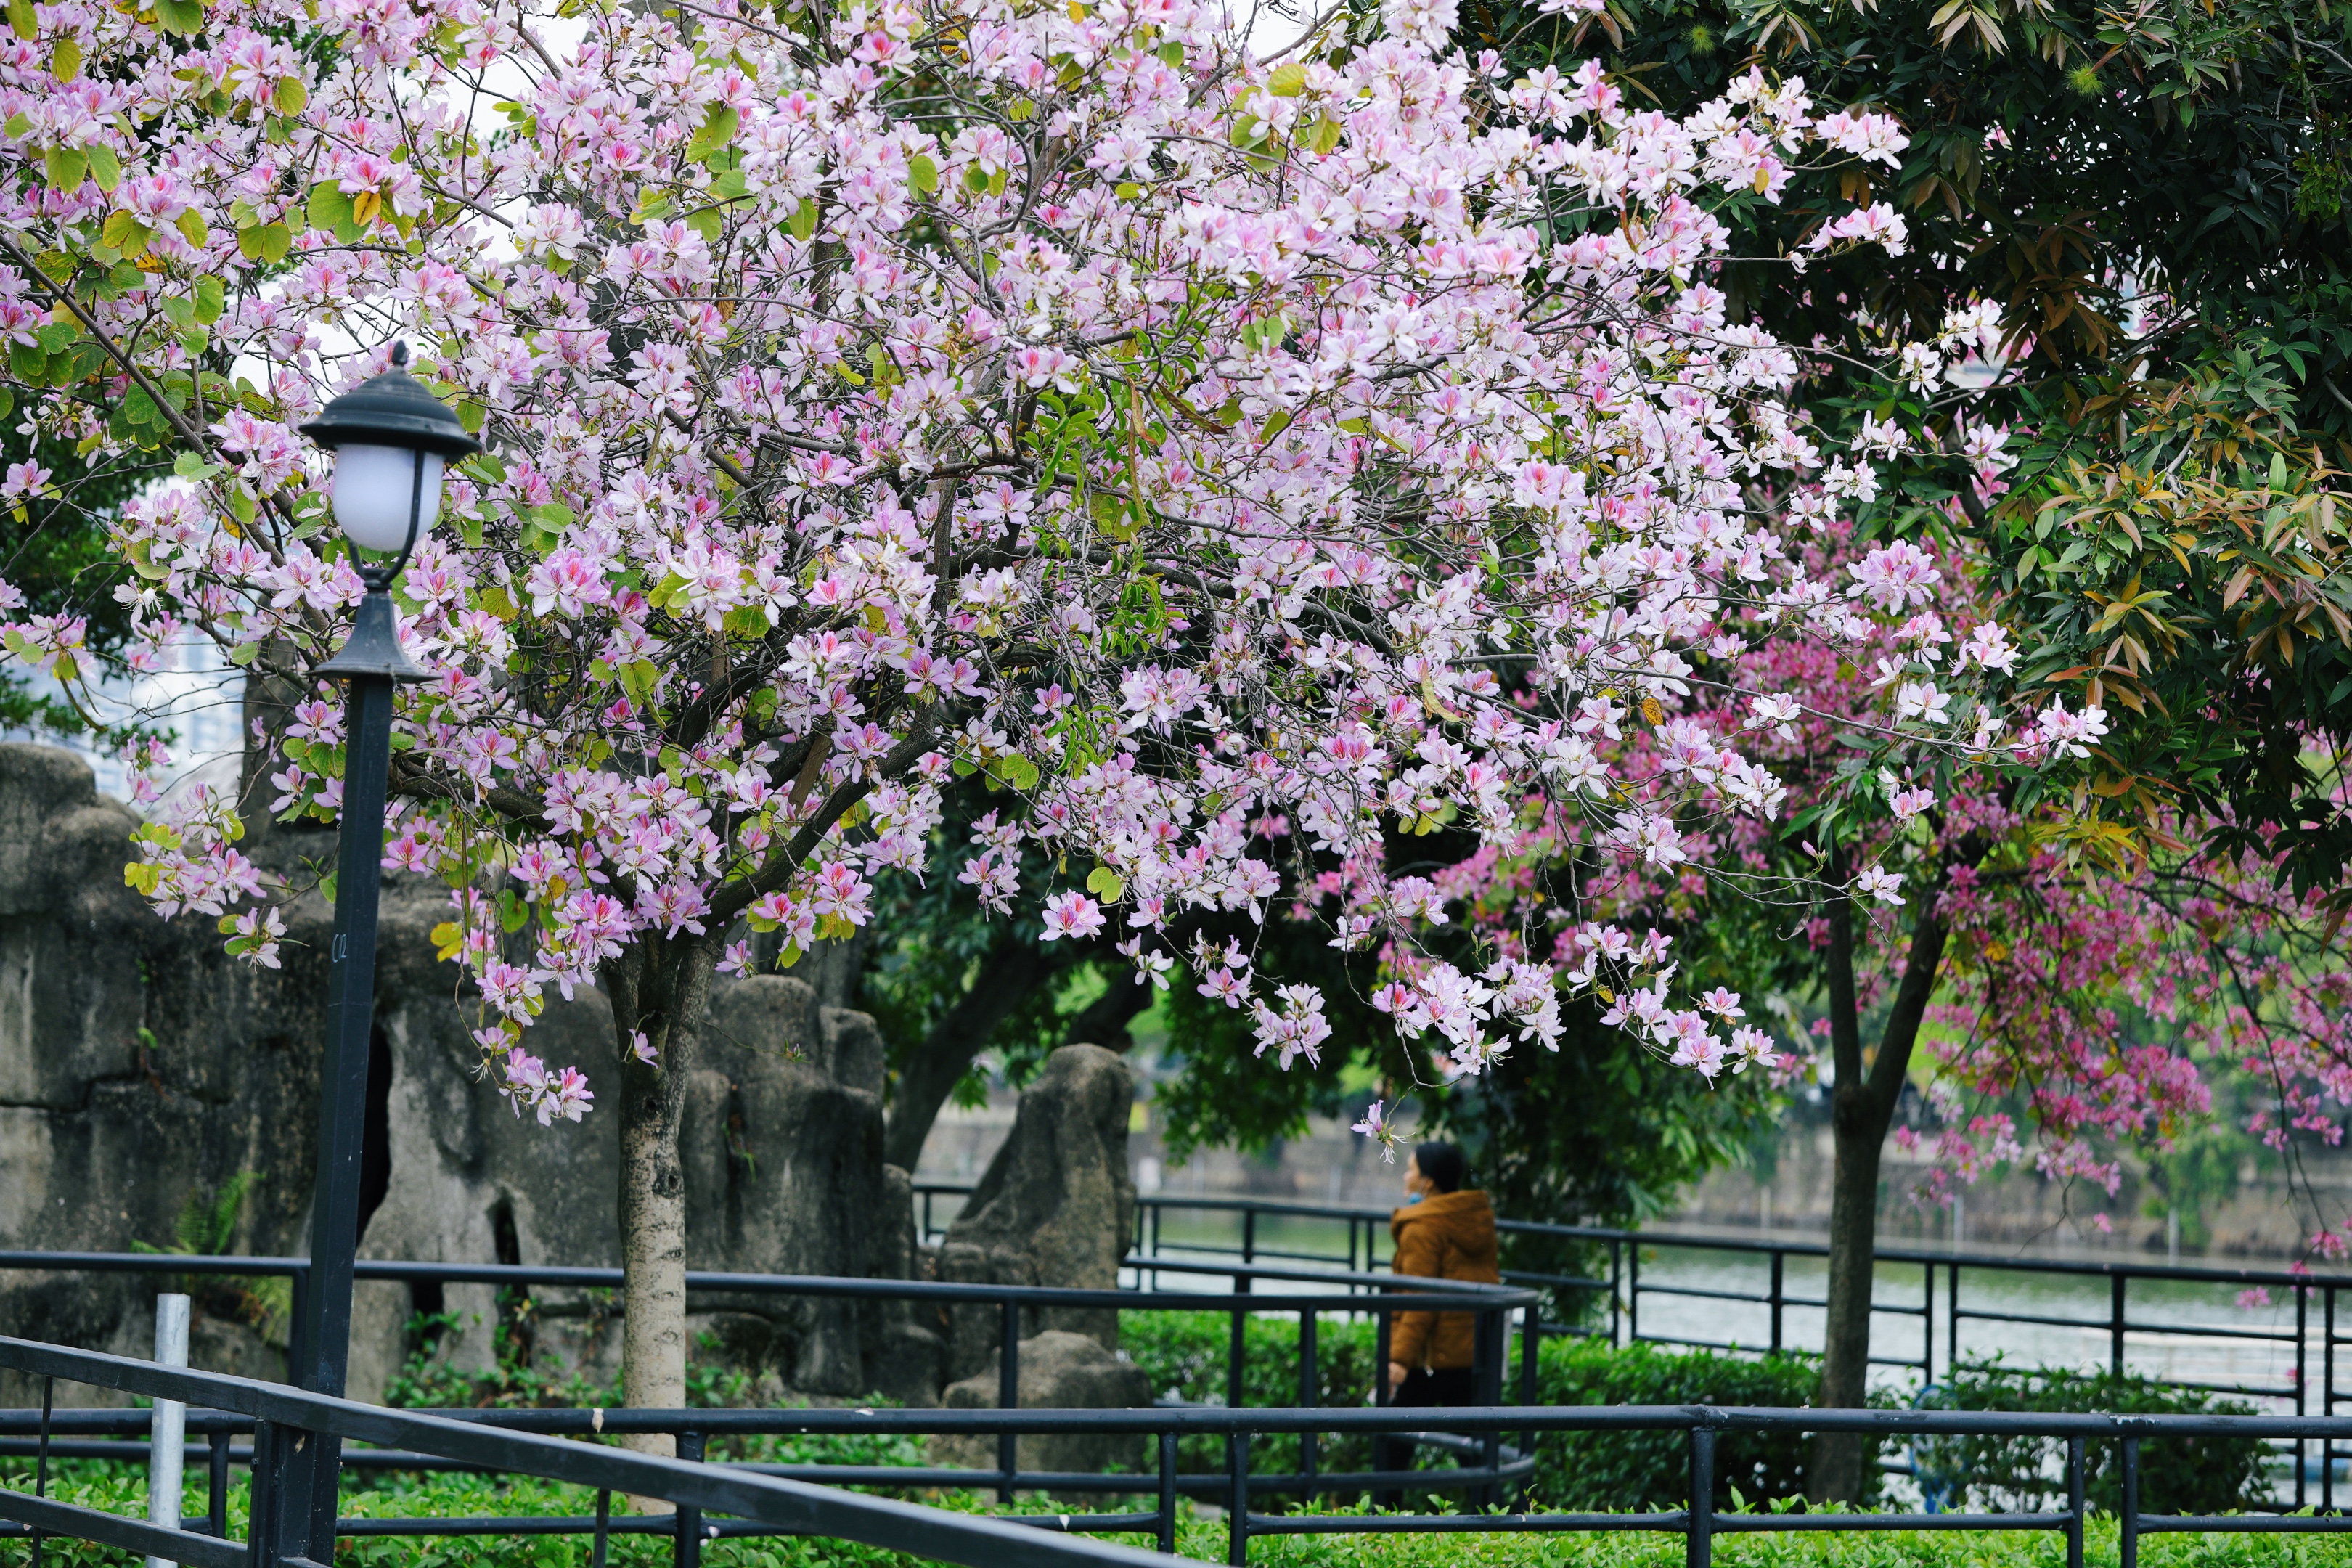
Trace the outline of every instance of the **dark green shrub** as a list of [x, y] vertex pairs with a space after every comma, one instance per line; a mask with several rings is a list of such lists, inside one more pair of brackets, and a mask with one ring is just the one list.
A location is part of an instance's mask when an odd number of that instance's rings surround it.
[[[1927, 1408], [2163, 1415], [2253, 1415], [2252, 1406], [2200, 1391], [2171, 1386], [2143, 1377], [2011, 1367], [1997, 1358], [1965, 1363], [1919, 1402]], [[2063, 1439], [1982, 1437], [1925, 1438], [1913, 1445], [1924, 1489], [1945, 1492], [1948, 1505], [2030, 1510], [2064, 1507]], [[2262, 1470], [2266, 1447], [2257, 1438], [2210, 1436], [2144, 1441], [2140, 1450], [2140, 1504], [2145, 1512], [2208, 1514], [2243, 1509], [2266, 1500], [2269, 1489]], [[2085, 1497], [2097, 1510], [2113, 1514], [2121, 1504], [2120, 1448], [2114, 1441], [2094, 1441], [2085, 1448]]]
[[[1228, 1394], [1231, 1319], [1210, 1312], [1129, 1311], [1120, 1315], [1120, 1347], [1150, 1377], [1154, 1397], [1172, 1397], [1194, 1404], [1224, 1404]], [[1318, 1318], [1318, 1400], [1327, 1406], [1361, 1406], [1369, 1402], [1374, 1375], [1375, 1330], [1370, 1321], [1327, 1315]], [[1243, 1404], [1249, 1406], [1286, 1406], [1299, 1403], [1298, 1319], [1268, 1315], [1245, 1319]], [[1250, 1452], [1253, 1469], [1268, 1472], [1295, 1470], [1300, 1459], [1297, 1436], [1276, 1435], [1255, 1439]], [[1318, 1447], [1318, 1467], [1326, 1471], [1370, 1468], [1370, 1445], [1365, 1439], [1323, 1436]], [[1223, 1472], [1226, 1465], [1223, 1438], [1195, 1436], [1180, 1441], [1178, 1467], [1189, 1472]]]
[[[1790, 1407], [1810, 1405], [1820, 1376], [1815, 1358], [1786, 1353], [1753, 1357], [1636, 1344], [1616, 1349], [1595, 1338], [1546, 1341], [1538, 1363], [1542, 1402], [1549, 1405], [1711, 1405]], [[1679, 1507], [1687, 1500], [1689, 1438], [1681, 1431], [1659, 1432], [1559, 1432], [1539, 1436], [1535, 1490], [1542, 1504], [1571, 1511]], [[1733, 1488], [1748, 1502], [1801, 1496], [1804, 1489], [1806, 1439], [1801, 1434], [1725, 1432], [1717, 1439], [1717, 1505], [1731, 1507]], [[1866, 1462], [1865, 1475], [1875, 1477], [1875, 1464]]]
[[[1555, 1339], [1545, 1342], [1538, 1360], [1539, 1402], [1550, 1405], [1804, 1405], [1819, 1376], [1812, 1359], [1790, 1355], [1744, 1357], [1639, 1344], [1616, 1350], [1597, 1340]], [[1573, 1510], [1678, 1506], [1686, 1495], [1688, 1439], [1680, 1433], [1551, 1433], [1538, 1439], [1535, 1493], [1544, 1505]], [[1222, 1405], [1227, 1396], [1230, 1321], [1209, 1312], [1123, 1312], [1120, 1346], [1150, 1375], [1154, 1394]], [[1733, 1487], [1748, 1501], [1802, 1494], [1804, 1444], [1798, 1435], [1725, 1434], [1717, 1442], [1717, 1501], [1730, 1507]], [[1244, 1404], [1255, 1406], [1290, 1405], [1298, 1400], [1297, 1321], [1266, 1315], [1244, 1321]], [[1318, 1327], [1318, 1399], [1325, 1405], [1361, 1406], [1370, 1400], [1376, 1341], [1371, 1322], [1324, 1316]], [[1324, 1470], [1366, 1469], [1371, 1461], [1367, 1439], [1325, 1436], [1318, 1457]], [[1297, 1467], [1297, 1439], [1272, 1435], [1253, 1442], [1252, 1468], [1266, 1472]], [[1214, 1473], [1224, 1468], [1223, 1439], [1194, 1436], [1179, 1445], [1180, 1469]], [[1516, 1363], [1506, 1386], [1516, 1397]]]

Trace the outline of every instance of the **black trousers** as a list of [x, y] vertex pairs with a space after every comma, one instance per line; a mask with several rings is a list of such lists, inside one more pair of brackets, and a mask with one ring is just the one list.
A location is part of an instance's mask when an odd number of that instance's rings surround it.
[[[1465, 1406], [1475, 1404], [1475, 1384], [1473, 1368], [1412, 1370], [1391, 1395], [1391, 1405], [1394, 1408]], [[1384, 1471], [1413, 1468], [1416, 1444], [1410, 1437], [1383, 1436], [1375, 1438], [1373, 1448], [1374, 1469]], [[1375, 1505], [1393, 1508], [1401, 1505], [1402, 1492], [1391, 1489], [1375, 1492]]]

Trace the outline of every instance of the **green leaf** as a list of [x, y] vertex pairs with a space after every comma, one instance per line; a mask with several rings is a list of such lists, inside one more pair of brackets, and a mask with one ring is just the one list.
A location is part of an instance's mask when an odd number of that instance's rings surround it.
[[37, 384], [47, 379], [47, 354], [37, 346], [12, 342], [8, 354], [9, 372], [18, 381]]
[[909, 184], [915, 191], [927, 195], [936, 194], [940, 185], [939, 171], [933, 160], [927, 155], [918, 154], [908, 160]]
[[225, 287], [220, 278], [208, 276], [197, 279], [194, 290], [195, 321], [201, 324], [210, 324], [220, 317], [225, 308]]
[[1301, 96], [1306, 81], [1306, 72], [1303, 65], [1293, 62], [1283, 65], [1271, 73], [1267, 81], [1267, 89], [1273, 96], [1288, 98]]
[[78, 189], [82, 183], [88, 169], [87, 154], [78, 149], [53, 147], [44, 153], [44, 173], [49, 184], [60, 191], [68, 193]]
[[89, 146], [87, 151], [90, 173], [101, 190], [110, 194], [120, 182], [121, 169], [118, 156], [109, 146], [100, 143]]
[[127, 211], [118, 211], [108, 216], [101, 232], [101, 244], [127, 255], [136, 255], [144, 250], [152, 238], [152, 230], [135, 215]]
[[804, 197], [786, 223], [787, 231], [796, 238], [805, 241], [813, 237], [816, 229], [819, 215], [815, 202]]
[[274, 222], [265, 226], [239, 229], [238, 234], [239, 251], [248, 259], [272, 265], [280, 260], [290, 251], [291, 232], [284, 222]]
[[1106, 901], [1115, 903], [1123, 896], [1125, 885], [1122, 878], [1107, 867], [1097, 866], [1088, 876], [1086, 886], [1089, 891], [1097, 894]]
[[12, 29], [19, 38], [27, 41], [36, 40], [38, 32], [37, 13], [31, 0], [8, 0], [8, 18]]
[[81, 48], [77, 39], [68, 37], [58, 41], [52, 53], [51, 68], [54, 76], [60, 83], [72, 81], [80, 72], [83, 58]]
[[201, 247], [208, 241], [209, 230], [203, 218], [192, 206], [183, 212], [176, 221], [175, 226], [184, 237], [192, 245]]
[[200, 0], [156, 0], [156, 12], [159, 22], [167, 32], [185, 37], [193, 37], [203, 31], [205, 24], [205, 8]]
[[716, 205], [703, 207], [688, 215], [684, 220], [689, 229], [700, 236], [708, 244], [717, 245], [723, 231], [723, 218], [720, 207]]
[[299, 79], [288, 78], [278, 82], [273, 97], [276, 109], [280, 116], [290, 116], [299, 113], [308, 102], [307, 88]]
[[325, 181], [313, 186], [309, 197], [306, 210], [310, 226], [327, 229], [340, 229], [352, 222], [352, 210], [350, 199], [341, 189], [338, 182]]
[[623, 666], [618, 672], [620, 683], [624, 690], [633, 700], [641, 704], [649, 700], [658, 682], [659, 673], [657, 667], [649, 660], [638, 659]]

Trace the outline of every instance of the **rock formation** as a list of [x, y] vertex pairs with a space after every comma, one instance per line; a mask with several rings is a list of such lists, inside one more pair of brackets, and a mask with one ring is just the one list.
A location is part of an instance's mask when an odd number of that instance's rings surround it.
[[[1113, 1289], [1132, 1233], [1137, 1201], [1126, 1154], [1133, 1096], [1131, 1071], [1119, 1055], [1092, 1045], [1072, 1045], [1053, 1052], [1040, 1075], [1022, 1094], [1013, 1130], [943, 1239], [936, 1260], [940, 1279], [979, 1282]], [[960, 1308], [953, 1313], [949, 1378], [961, 1382], [988, 1365], [1001, 1340], [1001, 1318], [992, 1307]], [[1024, 1332], [1054, 1328], [1091, 1335], [1108, 1352], [1118, 1348], [1115, 1310], [1055, 1309], [1024, 1319]]]
[[[118, 1251], [172, 1243], [183, 1214], [247, 1171], [257, 1178], [226, 1240], [235, 1252], [285, 1255], [305, 1252], [331, 910], [314, 895], [290, 904], [282, 970], [255, 973], [224, 955], [210, 919], [160, 920], [121, 879], [135, 816], [95, 793], [87, 765], [60, 750], [0, 744], [0, 1247]], [[472, 1078], [471, 1014], [426, 935], [447, 913], [436, 885], [392, 877], [385, 885], [363, 1203], [362, 1257], [608, 1266], [616, 1260], [616, 1124], [598, 1111], [578, 1126], [539, 1127]], [[689, 1268], [740, 1272], [905, 1276], [913, 1253], [905, 1178], [882, 1165], [882, 1044], [869, 1018], [820, 1005], [799, 980], [773, 976], [719, 986], [687, 1121]], [[877, 1391], [927, 1404], [938, 1388], [939, 1343], [904, 1311], [771, 1295], [690, 1300], [707, 1345], [693, 1359], [724, 1361], [764, 1392], [856, 1397]], [[482, 1286], [362, 1282], [354, 1304], [352, 1394], [377, 1398], [422, 1345], [408, 1325], [422, 1312], [450, 1321], [425, 1363], [469, 1370], [488, 1361], [501, 1314], [542, 1375], [610, 1381], [617, 1333], [604, 1292], [535, 1290], [527, 1307]], [[9, 1333], [143, 1355], [156, 1279], [0, 1274], [0, 1323]], [[197, 1365], [282, 1376], [282, 1330], [264, 1292], [206, 1291], [191, 1354]], [[569, 1001], [551, 996], [532, 1048], [611, 1081], [617, 1051], [603, 997], [586, 989]], [[332, 855], [331, 834], [273, 827], [266, 852], [289, 868]], [[0, 1377], [0, 1405], [26, 1404], [27, 1391]]]
[[[1134, 1408], [1151, 1404], [1150, 1380], [1144, 1370], [1083, 1333], [1050, 1329], [1020, 1342], [1017, 1362], [1020, 1408], [1081, 1409]], [[1148, 1443], [1143, 1436], [1080, 1433], [1024, 1436], [1018, 1439], [1017, 1464], [1024, 1470], [1056, 1472], [1099, 1472], [1116, 1464], [1130, 1470], [1143, 1470]], [[942, 1406], [952, 1409], [996, 1409], [1000, 1387], [1000, 1357], [992, 1352], [988, 1365], [973, 1376], [953, 1384], [943, 1393]], [[990, 1468], [998, 1463], [996, 1438], [984, 1436], [933, 1438], [932, 1456], [942, 1465]]]

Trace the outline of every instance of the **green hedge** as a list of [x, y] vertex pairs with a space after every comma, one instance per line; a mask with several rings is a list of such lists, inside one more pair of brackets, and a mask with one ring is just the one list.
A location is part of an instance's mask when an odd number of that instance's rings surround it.
[[[1784, 1355], [1757, 1358], [1636, 1345], [1615, 1351], [1595, 1339], [1546, 1340], [1538, 1357], [1539, 1403], [1557, 1405], [1801, 1405], [1809, 1403], [1818, 1374], [1811, 1359]], [[1535, 1493], [1546, 1505], [1572, 1510], [1679, 1505], [1687, 1487], [1687, 1439], [1679, 1433], [1554, 1433], [1538, 1439]], [[1122, 1313], [1120, 1348], [1149, 1374], [1155, 1395], [1220, 1405], [1226, 1399], [1230, 1321], [1203, 1313], [1156, 1311]], [[1802, 1446], [1796, 1436], [1727, 1434], [1718, 1444], [1718, 1501], [1731, 1507], [1734, 1489], [1752, 1501], [1802, 1494]], [[1372, 1384], [1376, 1330], [1367, 1321], [1324, 1316], [1318, 1323], [1318, 1392], [1324, 1405], [1366, 1405]], [[1246, 1320], [1244, 1399], [1251, 1406], [1295, 1405], [1299, 1386], [1297, 1319], [1266, 1317]], [[1299, 1452], [1297, 1438], [1273, 1435], [1253, 1443], [1252, 1468], [1268, 1471], [1295, 1468]], [[1370, 1468], [1368, 1440], [1324, 1438], [1319, 1460], [1326, 1470]], [[1180, 1468], [1219, 1473], [1225, 1467], [1222, 1439], [1196, 1436], [1180, 1444]], [[1517, 1389], [1515, 1363], [1507, 1388]]]
[[[1539, 1386], [1547, 1405], [1801, 1406], [1811, 1405], [1820, 1374], [1814, 1358], [1791, 1354], [1745, 1356], [1637, 1344], [1616, 1349], [1596, 1339], [1547, 1340], [1539, 1354]], [[1687, 1500], [1689, 1439], [1683, 1432], [1646, 1433], [1557, 1432], [1538, 1436], [1536, 1491], [1545, 1503], [1569, 1510], [1681, 1507]], [[1717, 1506], [1800, 1497], [1805, 1489], [1805, 1441], [1799, 1434], [1725, 1432], [1717, 1440]], [[1865, 1476], [1876, 1478], [1875, 1455], [1866, 1461]]]
[[[1614, 1348], [1597, 1339], [1547, 1339], [1538, 1357], [1541, 1404], [1803, 1407], [1811, 1404], [1819, 1372], [1815, 1358], [1796, 1354], [1746, 1356], [1643, 1344]], [[1555, 1432], [1538, 1437], [1534, 1493], [1544, 1506], [1573, 1510], [1680, 1506], [1687, 1492], [1687, 1438], [1681, 1433]], [[1966, 1363], [1927, 1398], [1931, 1407], [1974, 1410], [2095, 1411], [2132, 1414], [2246, 1414], [2248, 1405], [2143, 1378], [2008, 1367], [1997, 1361]], [[1879, 1478], [1878, 1458], [1916, 1458], [1930, 1486], [1972, 1506], [2032, 1510], [2063, 1505], [2062, 1446], [2042, 1439], [1949, 1438], [1915, 1444], [1897, 1437], [1874, 1453], [1865, 1475]], [[2143, 1444], [2143, 1501], [2153, 1510], [2210, 1513], [2246, 1508], [2264, 1499], [2263, 1446], [2253, 1439], [2200, 1437]], [[1149, 1373], [1155, 1394], [1219, 1405], [1226, 1398], [1229, 1321], [1202, 1312], [1122, 1313], [1121, 1348]], [[1806, 1443], [1800, 1435], [1727, 1432], [1717, 1440], [1717, 1505], [1759, 1504], [1804, 1495]], [[1265, 1316], [1246, 1321], [1244, 1399], [1248, 1405], [1292, 1405], [1299, 1389], [1297, 1319]], [[1328, 1316], [1318, 1323], [1318, 1399], [1326, 1405], [1362, 1405], [1370, 1392], [1375, 1340], [1371, 1324]], [[2116, 1446], [2098, 1442], [2086, 1449], [2087, 1491], [2093, 1504], [2111, 1512], [2121, 1500]], [[1276, 1435], [1253, 1443], [1253, 1468], [1265, 1471], [1296, 1468], [1298, 1440]], [[1180, 1445], [1179, 1468], [1201, 1473], [1223, 1469], [1223, 1440], [1198, 1436]], [[1319, 1458], [1325, 1470], [1370, 1468], [1366, 1440], [1324, 1438]]]
[[[2137, 1415], [2254, 1414], [2252, 1405], [2139, 1377], [2011, 1367], [1997, 1358], [1966, 1363], [1919, 1402], [1927, 1408], [2049, 1412], [2092, 1411]], [[1913, 1443], [1923, 1488], [1946, 1494], [1953, 1505], [2030, 1510], [2064, 1506], [2063, 1440], [2040, 1437], [1952, 1436]], [[2269, 1495], [2263, 1470], [2267, 1447], [2255, 1437], [2209, 1436], [2151, 1440], [2141, 1444], [2141, 1507], [2149, 1512], [2218, 1513], [2246, 1508]], [[2113, 1440], [2085, 1445], [2086, 1498], [2097, 1509], [2113, 1513], [2121, 1504], [2120, 1448]]]
[[[1685, 1547], [1678, 1537], [1659, 1534], [1577, 1535], [1261, 1537], [1251, 1543], [1250, 1561], [1260, 1568], [1681, 1568]], [[1714, 1560], [1724, 1568], [2063, 1568], [2063, 1542], [2053, 1531], [2009, 1533], [1725, 1535], [1717, 1538]], [[592, 1491], [549, 1482], [448, 1475], [410, 1487], [347, 1487], [345, 1514], [381, 1517], [585, 1514], [593, 1511]], [[336, 1552], [338, 1568], [586, 1568], [590, 1543], [587, 1536], [347, 1540]], [[2159, 1536], [2143, 1539], [2140, 1562], [2147, 1568], [2352, 1568], [2352, 1537]], [[707, 1568], [925, 1568], [916, 1559], [821, 1538], [709, 1542], [702, 1552]], [[70, 1502], [143, 1517], [143, 1478], [134, 1467], [65, 1464], [52, 1476], [51, 1495]], [[139, 1559], [119, 1551], [51, 1538], [44, 1546], [47, 1568], [135, 1568]], [[1181, 1557], [1202, 1563], [1223, 1562], [1226, 1537], [1222, 1520], [1197, 1514], [1181, 1521]], [[659, 1568], [669, 1561], [670, 1542], [664, 1537], [614, 1536], [610, 1544], [614, 1568]], [[2113, 1521], [2095, 1520], [2086, 1531], [2086, 1568], [2117, 1568], [2117, 1541]], [[959, 1493], [923, 1500], [957, 1511], [995, 1512], [983, 1500]], [[28, 1543], [0, 1539], [0, 1568], [27, 1568]], [[240, 1483], [231, 1501], [232, 1534], [243, 1534], [246, 1493]], [[1039, 1500], [1017, 1506], [1018, 1512], [1070, 1512], [1069, 1505]], [[189, 1511], [202, 1512], [203, 1479], [190, 1476]], [[0, 1473], [0, 1486], [29, 1490], [29, 1474]], [[1145, 1535], [1099, 1537], [1149, 1548]]]

